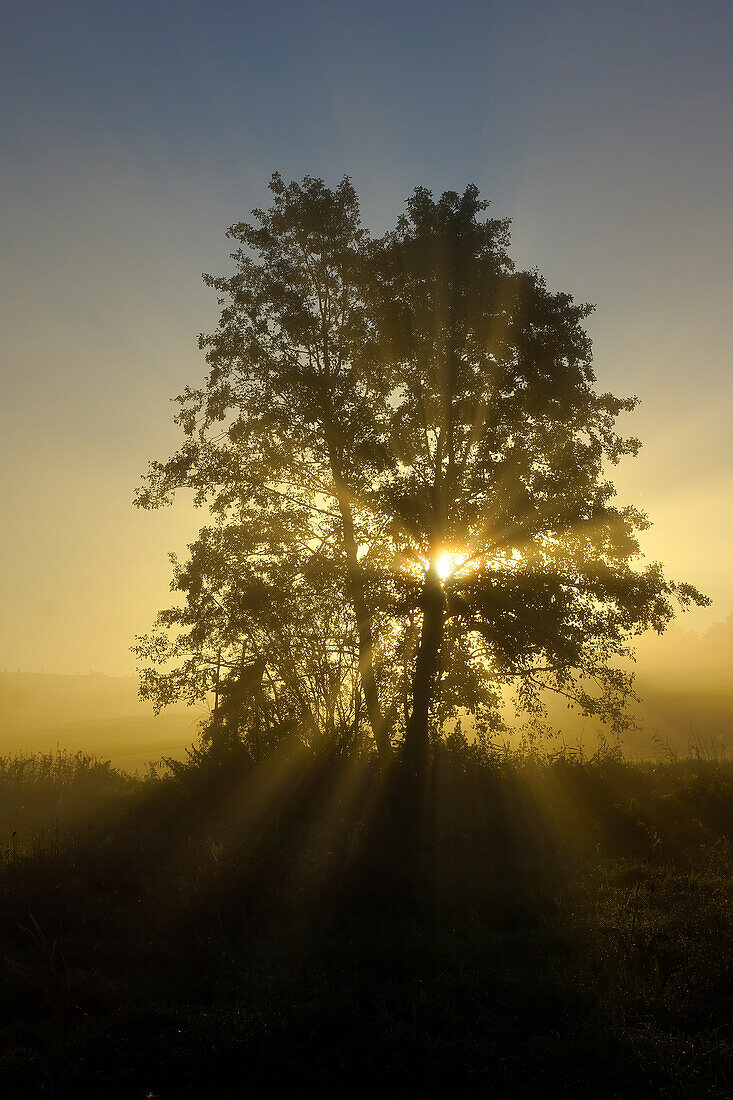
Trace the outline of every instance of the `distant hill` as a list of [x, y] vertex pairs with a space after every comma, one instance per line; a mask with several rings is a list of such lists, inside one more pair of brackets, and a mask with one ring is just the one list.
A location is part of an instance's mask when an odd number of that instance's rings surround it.
[[154, 717], [150, 704], [138, 699], [136, 677], [109, 677], [95, 672], [85, 676], [0, 672], [0, 753], [54, 749], [58, 746], [72, 750], [83, 749], [111, 759], [113, 764], [132, 770], [141, 768], [162, 755], [181, 756], [197, 735], [197, 726], [206, 711], [179, 704]]
[[[138, 699], [136, 677], [110, 677], [92, 672], [85, 676], [0, 672], [0, 754], [60, 748], [91, 751], [111, 760], [117, 766], [135, 770], [164, 755], [181, 756], [197, 735], [197, 727], [206, 710], [176, 704], [155, 718], [149, 704]], [[733, 751], [733, 614], [701, 635], [684, 630], [676, 624], [663, 636], [642, 637], [638, 649], [636, 689], [641, 701], [635, 708], [641, 728], [626, 735], [625, 746], [631, 756], [647, 756], [658, 753], [660, 741], [683, 754], [695, 745], [718, 752]], [[598, 724], [582, 721], [561, 705], [552, 707], [551, 717], [570, 745], [581, 741], [591, 750], [597, 742]]]

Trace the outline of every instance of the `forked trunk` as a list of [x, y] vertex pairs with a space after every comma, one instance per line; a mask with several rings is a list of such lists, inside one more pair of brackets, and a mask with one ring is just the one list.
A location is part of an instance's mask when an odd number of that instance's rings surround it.
[[404, 761], [408, 770], [418, 778], [424, 775], [427, 763], [429, 742], [429, 713], [434, 691], [444, 630], [444, 594], [436, 569], [432, 566], [426, 577], [423, 598], [423, 621], [413, 680], [413, 708], [406, 730], [404, 746]]
[[373, 661], [373, 640], [371, 626], [371, 621], [359, 572], [356, 541], [350, 507], [340, 501], [344, 538], [349, 574], [349, 588], [357, 626], [359, 657], [359, 670], [367, 712], [380, 757], [385, 758], [391, 754], [391, 745], [386, 723], [379, 699], [378, 690]]
[[380, 704], [373, 660], [373, 639], [369, 612], [358, 557], [358, 548], [350, 499], [333, 446], [329, 444], [330, 462], [335, 484], [341, 520], [348, 574], [348, 587], [357, 627], [360, 678], [363, 689], [366, 709], [380, 758], [384, 761], [391, 756], [391, 746], [388, 725]]

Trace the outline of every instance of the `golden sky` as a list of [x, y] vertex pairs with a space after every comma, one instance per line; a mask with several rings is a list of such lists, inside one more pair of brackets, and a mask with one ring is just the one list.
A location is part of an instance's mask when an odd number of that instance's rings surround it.
[[597, 5], [556, 3], [422, 5], [398, 4], [286, 6], [288, 19], [261, 6], [196, 5], [174, 20], [164, 18], [167, 7], [78, 4], [50, 6], [42, 26], [17, 5], [2, 45], [2, 247], [0, 254], [3, 399], [0, 424], [2, 538], [0, 668], [124, 674], [134, 669], [129, 647], [167, 600], [168, 550], [183, 550], [196, 531], [196, 518], [184, 504], [168, 513], [138, 513], [130, 499], [149, 458], [166, 456], [177, 443], [168, 398], [203, 377], [196, 336], [216, 324], [216, 303], [199, 274], [228, 271], [226, 227], [267, 201], [266, 182], [275, 168], [286, 176], [353, 174], [368, 225], [378, 233], [391, 223], [414, 185], [460, 189], [473, 180], [492, 201], [492, 214], [514, 217], [514, 256], [521, 265], [537, 265], [552, 286], [598, 304], [590, 323], [600, 387], [642, 398], [627, 427], [645, 443], [641, 455], [617, 471], [621, 499], [648, 509], [655, 524], [644, 541], [648, 554], [713, 597], [714, 605], [686, 620], [701, 631], [733, 610], [730, 548], [733, 537], [732, 358], [730, 332], [733, 238], [731, 116], [733, 88], [727, 45], [733, 25], [729, 4], [631, 5], [610, 22]]

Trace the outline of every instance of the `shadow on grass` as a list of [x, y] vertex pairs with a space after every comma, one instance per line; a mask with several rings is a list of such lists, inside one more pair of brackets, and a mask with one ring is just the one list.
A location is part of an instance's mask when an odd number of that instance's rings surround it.
[[491, 757], [454, 742], [437, 752], [421, 793], [416, 878], [405, 874], [402, 820], [394, 789], [368, 756], [313, 755], [294, 747], [258, 764], [243, 753], [139, 781], [84, 756], [34, 758], [0, 763], [0, 828], [5, 832], [0, 937], [4, 960], [0, 1003], [4, 1040], [1, 1074], [7, 1096], [238, 1096], [267, 1087], [297, 1090], [302, 1095], [473, 1095], [730, 1096], [733, 950], [729, 842], [733, 833], [733, 769], [721, 762], [696, 760], [632, 766], [612, 756], [589, 761]]

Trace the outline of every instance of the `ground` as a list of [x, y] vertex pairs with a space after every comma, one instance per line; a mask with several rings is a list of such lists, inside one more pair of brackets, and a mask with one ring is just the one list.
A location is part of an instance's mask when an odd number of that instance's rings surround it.
[[175, 777], [130, 778], [87, 758], [63, 757], [6, 762], [0, 772], [5, 849], [1, 919], [3, 1048], [0, 1076], [5, 1096], [130, 1097], [242, 1096], [280, 1087], [306, 1095], [468, 1096], [727, 1097], [733, 1092], [733, 883], [729, 846], [733, 833], [733, 768], [719, 760], [689, 760], [634, 766], [613, 755], [589, 761], [479, 758], [456, 747], [437, 755], [425, 784], [419, 875], [400, 881], [399, 840], [382, 821], [384, 787], [371, 761], [315, 760], [301, 752], [275, 762], [191, 768]]

